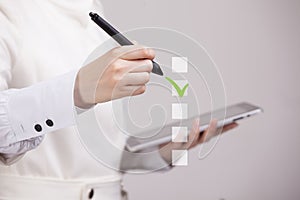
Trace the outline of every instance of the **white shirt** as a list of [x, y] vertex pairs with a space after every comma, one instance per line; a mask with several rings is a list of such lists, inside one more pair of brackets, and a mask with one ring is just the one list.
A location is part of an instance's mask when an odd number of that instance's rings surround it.
[[[90, 53], [109, 36], [91, 22], [88, 15], [90, 11], [102, 13], [102, 7], [99, 1], [93, 0], [78, 0], [68, 1], [54, 0], [42, 1], [34, 0], [22, 1], [0, 0], [0, 7], [0, 130], [0, 158], [4, 164], [9, 166], [0, 166], [0, 176], [29, 178], [59, 180], [76, 180], [83, 181], [91, 179], [105, 180], [122, 179], [122, 174], [99, 163], [90, 156], [81, 144], [75, 129], [73, 91], [74, 82], [78, 70]], [[139, 160], [126, 165], [130, 168], [151, 168], [155, 165], [167, 164], [159, 155], [150, 161]], [[111, 119], [112, 112], [110, 102], [100, 105], [105, 111], [98, 113], [100, 119], [114, 130], [115, 125]], [[0, 190], [0, 198], [9, 193], [21, 193], [21, 188], [15, 187], [11, 185], [5, 185], [7, 192]], [[50, 126], [45, 122], [51, 120]]]

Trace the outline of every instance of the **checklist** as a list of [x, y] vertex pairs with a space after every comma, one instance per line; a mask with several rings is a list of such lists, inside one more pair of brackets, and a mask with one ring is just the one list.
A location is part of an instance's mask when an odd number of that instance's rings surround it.
[[[189, 84], [187, 80], [174, 80], [170, 77], [166, 77], [166, 79], [170, 84], [172, 88], [172, 96], [180, 98], [180, 102], [176, 103], [172, 103], [172, 120], [182, 120], [188, 118], [188, 104], [183, 102], [184, 98], [188, 96], [188, 90]], [[183, 143], [188, 142], [188, 127], [182, 126], [172, 126], [172, 142]], [[188, 166], [188, 150], [172, 150], [172, 166]], [[188, 59], [185, 57], [172, 57], [172, 73], [188, 73]]]
[[173, 103], [172, 106], [172, 119], [187, 119], [188, 117], [188, 105], [184, 103]]

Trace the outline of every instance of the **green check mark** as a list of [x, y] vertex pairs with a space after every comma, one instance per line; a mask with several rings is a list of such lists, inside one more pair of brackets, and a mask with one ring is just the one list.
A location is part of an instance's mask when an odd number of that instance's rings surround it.
[[177, 92], [180, 97], [183, 97], [185, 92], [189, 85], [188, 83], [181, 89], [175, 81], [168, 77], [166, 77], [166, 80], [170, 82], [172, 86], [176, 89]]

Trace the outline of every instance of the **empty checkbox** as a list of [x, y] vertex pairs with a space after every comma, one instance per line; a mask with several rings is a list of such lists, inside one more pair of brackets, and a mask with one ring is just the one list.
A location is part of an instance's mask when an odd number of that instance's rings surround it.
[[187, 119], [188, 113], [188, 105], [186, 104], [177, 103], [173, 103], [172, 106], [172, 118], [175, 119]]
[[187, 166], [188, 164], [188, 151], [186, 150], [172, 150], [172, 165], [175, 166]]
[[172, 142], [186, 142], [188, 141], [187, 137], [188, 139], [187, 135], [188, 137], [188, 128], [186, 127], [172, 127]]
[[188, 71], [188, 62], [187, 57], [172, 57], [172, 72], [183, 73], [187, 73]]

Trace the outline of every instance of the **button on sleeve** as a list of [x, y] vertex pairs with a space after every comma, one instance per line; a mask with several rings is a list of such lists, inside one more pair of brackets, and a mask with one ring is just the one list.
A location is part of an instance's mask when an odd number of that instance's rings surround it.
[[77, 71], [73, 71], [51, 80], [36, 84], [27, 88], [21, 89], [11, 94], [10, 95], [7, 105], [7, 110], [9, 117], [9, 122], [15, 137], [16, 142], [40, 136], [50, 132], [71, 126], [75, 124], [74, 110], [75, 111], [73, 95], [75, 78], [76, 80]]

